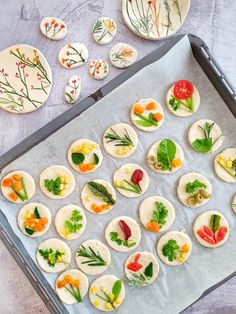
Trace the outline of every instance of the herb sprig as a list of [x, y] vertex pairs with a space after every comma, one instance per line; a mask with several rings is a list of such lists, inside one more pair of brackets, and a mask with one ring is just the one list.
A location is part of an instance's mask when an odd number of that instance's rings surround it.
[[194, 112], [194, 106], [192, 96], [186, 99], [185, 100], [185, 101], [175, 98], [172, 94], [171, 97], [169, 101], [169, 103], [173, 110], [176, 111], [180, 109], [189, 112]]
[[39, 254], [43, 257], [43, 259], [47, 260], [49, 266], [51, 267], [55, 267], [56, 263], [59, 263], [64, 262], [61, 259], [62, 256], [66, 254], [61, 252], [60, 252], [57, 250], [55, 251], [51, 248], [47, 249], [40, 249], [38, 250]]
[[171, 239], [163, 246], [162, 251], [164, 256], [167, 257], [170, 262], [176, 260], [177, 256], [177, 254], [180, 248], [176, 240]]
[[141, 114], [135, 114], [136, 116], [140, 118], [140, 120], [134, 120], [135, 123], [141, 126], [145, 127], [158, 126], [158, 122], [155, 120], [154, 119], [154, 115], [153, 113], [149, 113], [148, 117], [145, 116]]
[[103, 201], [110, 205], [114, 205], [116, 202], [113, 198], [111, 194], [108, 190], [103, 184], [92, 181], [91, 181], [87, 183], [87, 185], [92, 194], [97, 197], [102, 198]]
[[128, 280], [128, 284], [131, 286], [137, 287], [141, 287], [146, 285], [148, 284], [150, 280], [153, 275], [153, 264], [151, 261], [147, 266], [144, 271], [144, 273], [139, 274], [133, 273], [129, 276]]
[[55, 180], [51, 179], [45, 179], [44, 182], [45, 187], [47, 190], [55, 195], [59, 195], [61, 191], [60, 186], [62, 182], [61, 179], [61, 177], [57, 177]]
[[81, 246], [77, 251], [77, 256], [84, 257], [88, 259], [84, 261], [80, 264], [86, 264], [89, 266], [106, 266], [107, 264], [107, 262], [102, 258], [100, 253], [99, 251], [95, 252], [90, 246], [87, 248], [82, 245]]
[[99, 298], [108, 303], [112, 306], [113, 309], [115, 309], [114, 303], [118, 298], [120, 294], [122, 286], [122, 282], [121, 280], [117, 280], [113, 285], [112, 289], [112, 293], [114, 296], [113, 298], [106, 292], [102, 290], [101, 291], [103, 295], [101, 295], [97, 293], [95, 295]]
[[141, 190], [140, 189], [137, 185], [132, 183], [128, 180], [125, 179], [124, 182], [129, 186], [131, 187], [127, 187], [120, 185], [115, 184], [115, 187], [121, 189], [129, 191], [137, 194], [141, 194]]
[[168, 211], [164, 204], [161, 202], [155, 202], [156, 209], [153, 211], [152, 216], [152, 221], [154, 221], [158, 223], [161, 226], [165, 225], [166, 221], [166, 217], [168, 216]]
[[137, 243], [133, 241], [132, 242], [123, 240], [119, 238], [118, 237], [118, 233], [116, 232], [110, 232], [110, 237], [111, 241], [116, 242], [117, 245], [121, 245], [125, 246], [129, 248], [135, 245]]
[[122, 136], [118, 135], [118, 134], [114, 129], [110, 127], [113, 133], [106, 133], [104, 138], [109, 140], [105, 143], [116, 142], [115, 146], [134, 146], [134, 145], [126, 129], [125, 130], [125, 134]]
[[195, 180], [192, 182], [188, 182], [186, 185], [186, 192], [190, 194], [190, 193], [194, 193], [195, 192], [199, 189], [206, 189], [207, 187], [207, 185], [203, 183], [196, 179], [197, 180]]
[[79, 230], [80, 230], [83, 225], [83, 224], [80, 223], [83, 218], [83, 217], [79, 211], [75, 209], [74, 211], [73, 209], [70, 219], [65, 221], [64, 224], [64, 225], [66, 229], [69, 233], [75, 233]]

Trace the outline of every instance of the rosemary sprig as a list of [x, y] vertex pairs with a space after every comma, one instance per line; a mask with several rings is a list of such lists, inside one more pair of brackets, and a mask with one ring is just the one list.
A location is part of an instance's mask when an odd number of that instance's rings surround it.
[[98, 250], [96, 253], [90, 246], [87, 248], [85, 248], [82, 244], [81, 246], [77, 251], [77, 256], [79, 256], [87, 258], [87, 260], [83, 261], [82, 264], [86, 264], [89, 266], [106, 266], [107, 264], [107, 263], [101, 256]]
[[116, 142], [118, 143], [114, 145], [116, 146], [130, 146], [130, 145], [134, 146], [132, 141], [126, 129], [125, 128], [125, 132], [124, 136], [121, 136], [117, 134], [113, 128], [109, 128], [111, 129], [113, 133], [106, 133], [105, 135], [105, 139], [109, 139], [106, 143], [112, 142]]
[[144, 274], [132, 274], [128, 279], [128, 283], [130, 286], [137, 287], [141, 287], [148, 284], [149, 280]]

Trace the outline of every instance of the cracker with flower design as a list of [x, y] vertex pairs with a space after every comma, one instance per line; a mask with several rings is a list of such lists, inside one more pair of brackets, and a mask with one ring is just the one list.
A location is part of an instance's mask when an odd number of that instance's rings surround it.
[[104, 60], [100, 59], [96, 59], [91, 62], [89, 66], [89, 73], [91, 77], [97, 80], [101, 80], [105, 78], [108, 74], [109, 72], [109, 68], [108, 63]]
[[65, 98], [68, 103], [73, 104], [76, 102], [79, 97], [81, 90], [81, 81], [79, 77], [75, 75], [69, 79], [67, 84], [65, 88]]
[[46, 17], [44, 18], [43, 18], [40, 24], [40, 29], [43, 35], [48, 38], [52, 40], [60, 40], [64, 38], [67, 34], [67, 26], [61, 19], [53, 17]]
[[118, 43], [111, 48], [109, 56], [111, 61], [112, 65], [118, 68], [126, 68], [132, 65], [137, 60], [138, 54], [136, 49], [130, 45], [125, 43]]
[[5, 110], [16, 113], [23, 113], [33, 111], [39, 108], [47, 99], [51, 90], [52, 76], [50, 68], [44, 56], [36, 49], [27, 45], [16, 45], [8, 48], [0, 52], [0, 106]]
[[111, 18], [103, 17], [101, 18], [99, 18], [95, 23], [92, 30], [92, 34], [95, 41], [96, 42], [99, 44], [103, 45], [107, 44], [111, 42], [115, 36], [117, 31], [116, 23]]
[[58, 56], [60, 64], [64, 67], [68, 69], [70, 69], [82, 66], [87, 60], [89, 55], [88, 52], [87, 48], [85, 45], [81, 43], [75, 42], [76, 43], [71, 43], [64, 46], [60, 51]]

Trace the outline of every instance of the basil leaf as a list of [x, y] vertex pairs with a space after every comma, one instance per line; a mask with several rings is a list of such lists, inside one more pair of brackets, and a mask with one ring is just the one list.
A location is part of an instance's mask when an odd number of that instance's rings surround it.
[[72, 153], [72, 155], [71, 155], [73, 163], [77, 165], [78, 164], [80, 164], [84, 161], [85, 157], [82, 153]]
[[32, 235], [35, 233], [35, 230], [25, 227], [25, 230], [27, 234]]
[[163, 170], [167, 170], [167, 169], [171, 170], [171, 163], [173, 160], [175, 156], [176, 152], [176, 146], [174, 142], [172, 140], [168, 139], [165, 139], [160, 142], [157, 152], [157, 159], [158, 161], [163, 163]]
[[149, 127], [153, 126], [153, 124], [149, 122], [141, 120], [135, 120], [134, 122], [139, 125], [145, 127]]
[[193, 148], [197, 151], [201, 153], [206, 153], [210, 151], [212, 147], [212, 140], [206, 139], [198, 139], [193, 142], [192, 143]]
[[121, 280], [117, 280], [114, 284], [112, 288], [112, 292], [114, 295], [114, 299], [117, 299], [118, 298], [122, 287], [122, 283]]
[[97, 154], [95, 153], [93, 153], [93, 161], [96, 166], [99, 162], [99, 158]]
[[153, 275], [153, 263], [152, 262], [150, 263], [149, 264], [145, 269], [144, 272], [145, 276], [149, 277], [150, 279]]
[[34, 210], [34, 215], [36, 219], [40, 219], [41, 218], [37, 208], [36, 206]]

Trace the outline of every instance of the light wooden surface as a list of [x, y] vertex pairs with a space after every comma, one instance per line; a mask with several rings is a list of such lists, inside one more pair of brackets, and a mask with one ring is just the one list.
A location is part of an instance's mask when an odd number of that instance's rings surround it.
[[[47, 0], [1, 0], [0, 15], [0, 50], [18, 43], [30, 44], [40, 49], [46, 56], [51, 66], [54, 79], [52, 93], [46, 104], [38, 111], [30, 114], [19, 116], [0, 110], [0, 155], [18, 143], [51, 120], [70, 107], [64, 100], [64, 87], [67, 80], [72, 74], [78, 74], [82, 79], [82, 90], [80, 100], [95, 91], [102, 85], [121, 72], [112, 67], [109, 75], [105, 81], [99, 82], [88, 77], [86, 65], [80, 68], [72, 70], [63, 69], [58, 63], [57, 57], [60, 47], [69, 42], [76, 41], [82, 42], [88, 47], [90, 54], [90, 60], [99, 57], [107, 58], [110, 47], [116, 42], [128, 42], [137, 48], [140, 58], [164, 43], [164, 41], [158, 42], [147, 41], [134, 35], [124, 24], [121, 11], [121, 0], [59, 0], [55, 1]], [[225, 71], [236, 89], [236, 42], [235, 38], [236, 28], [235, 18], [236, 14], [236, 0], [191, 0], [191, 6], [189, 14], [182, 28], [179, 33], [189, 32], [197, 35], [205, 41]], [[48, 313], [47, 309], [4, 246], [0, 241], [0, 313], [9, 314]], [[190, 308], [184, 313], [212, 313], [217, 314], [236, 313], [236, 277], [235, 277]], [[102, 16], [108, 16], [114, 18], [118, 26], [118, 33], [113, 43], [106, 46], [100, 46], [94, 43], [91, 37], [91, 28], [95, 20]], [[39, 23], [44, 16], [54, 16], [59, 17], [67, 23], [69, 28], [69, 34], [64, 40], [57, 42], [52, 42], [41, 35], [39, 29]]]

